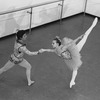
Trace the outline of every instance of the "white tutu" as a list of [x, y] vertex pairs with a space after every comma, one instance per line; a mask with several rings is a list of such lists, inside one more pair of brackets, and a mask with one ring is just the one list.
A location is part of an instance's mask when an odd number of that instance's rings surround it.
[[[71, 59], [64, 59], [64, 60], [68, 67], [72, 70], [74, 70], [78, 68], [82, 65], [81, 56], [78, 49], [76, 44], [74, 43], [73, 43], [67, 48], [70, 53], [71, 57]], [[68, 38], [64, 38], [62, 42], [64, 46], [65, 45], [69, 45], [67, 44], [73, 41], [73, 40]]]

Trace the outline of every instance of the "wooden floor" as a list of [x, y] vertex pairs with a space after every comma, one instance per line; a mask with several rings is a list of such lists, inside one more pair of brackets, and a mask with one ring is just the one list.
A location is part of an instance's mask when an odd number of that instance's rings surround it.
[[[26, 55], [23, 57], [29, 61], [32, 66], [32, 72], [31, 77], [32, 75], [32, 80], [35, 80], [35, 84], [29, 87], [27, 86], [27, 82], [25, 73], [25, 69], [17, 65], [15, 66], [11, 69], [1, 75], [0, 76], [0, 100], [100, 100], [100, 19], [98, 23], [91, 33], [84, 47], [81, 52], [83, 64], [79, 70], [78, 75], [76, 79], [76, 85], [71, 89], [69, 88], [69, 84], [71, 79], [71, 75], [72, 73], [67, 67], [61, 58], [59, 58], [56, 54], [52, 53], [45, 53], [35, 56], [30, 56]], [[58, 35], [62, 38], [65, 36], [69, 37], [73, 39], [77, 38], [78, 36], [82, 34], [89, 28], [92, 23], [94, 19], [94, 17], [89, 15], [86, 15], [84, 19], [82, 14], [80, 14], [63, 20], [60, 27], [59, 26], [59, 22], [57, 22], [49, 24], [33, 29], [31, 34], [28, 36], [27, 47], [30, 51], [34, 51], [38, 50], [42, 48], [52, 48], [51, 43], [53, 38], [57, 35]], [[4, 65], [9, 59], [10, 54], [13, 52], [13, 48], [15, 37], [15, 35], [0, 39], [0, 68], [4, 66]]]

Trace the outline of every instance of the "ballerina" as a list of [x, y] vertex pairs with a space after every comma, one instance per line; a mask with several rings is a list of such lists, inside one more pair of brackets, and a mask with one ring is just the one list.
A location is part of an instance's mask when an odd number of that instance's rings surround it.
[[0, 74], [1, 74], [6, 71], [13, 67], [15, 64], [19, 65], [25, 68], [26, 68], [26, 74], [28, 82], [28, 86], [29, 86], [35, 82], [31, 80], [31, 66], [29, 62], [23, 58], [24, 53], [25, 53], [32, 56], [32, 55], [36, 55], [39, 54], [39, 51], [32, 52], [30, 51], [26, 48], [26, 44], [23, 42], [26, 40], [27, 36], [26, 32], [24, 31], [26, 30], [17, 30], [15, 43], [14, 48], [14, 52], [15, 53], [11, 54], [10, 58], [6, 64], [4, 65], [5, 66], [0, 69]]
[[72, 77], [70, 83], [70, 87], [71, 89], [74, 84], [75, 86], [75, 81], [78, 71], [78, 70], [82, 64], [80, 51], [81, 51], [83, 47], [86, 42], [88, 37], [92, 30], [96, 25], [98, 21], [98, 18], [96, 17], [93, 22], [90, 28], [83, 34], [74, 40], [73, 40], [69, 38], [65, 37], [61, 40], [57, 35], [55, 39], [53, 39], [52, 44], [53, 49], [41, 49], [40, 52], [42, 53], [46, 51], [49, 52], [53, 52], [55, 53], [62, 58], [63, 58], [66, 64], [71, 71], [72, 69]]

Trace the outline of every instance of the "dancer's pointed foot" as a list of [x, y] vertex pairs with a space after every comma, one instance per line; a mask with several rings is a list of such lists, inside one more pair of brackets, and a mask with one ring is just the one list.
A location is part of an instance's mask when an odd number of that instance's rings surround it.
[[32, 85], [35, 81], [30, 81], [28, 84], [28, 86]]
[[70, 83], [70, 87], [71, 89], [74, 84], [75, 86], [75, 82], [73, 81], [72, 81]]
[[95, 26], [97, 23], [98, 22], [98, 18], [96, 17], [93, 22], [93, 26]]

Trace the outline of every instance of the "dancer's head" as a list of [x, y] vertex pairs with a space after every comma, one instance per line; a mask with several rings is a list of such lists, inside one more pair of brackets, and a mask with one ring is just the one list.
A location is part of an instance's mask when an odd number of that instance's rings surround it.
[[27, 36], [25, 30], [18, 30], [16, 34], [17, 40], [26, 40]]
[[52, 44], [53, 48], [55, 48], [61, 45], [61, 39], [57, 36], [53, 39]]

